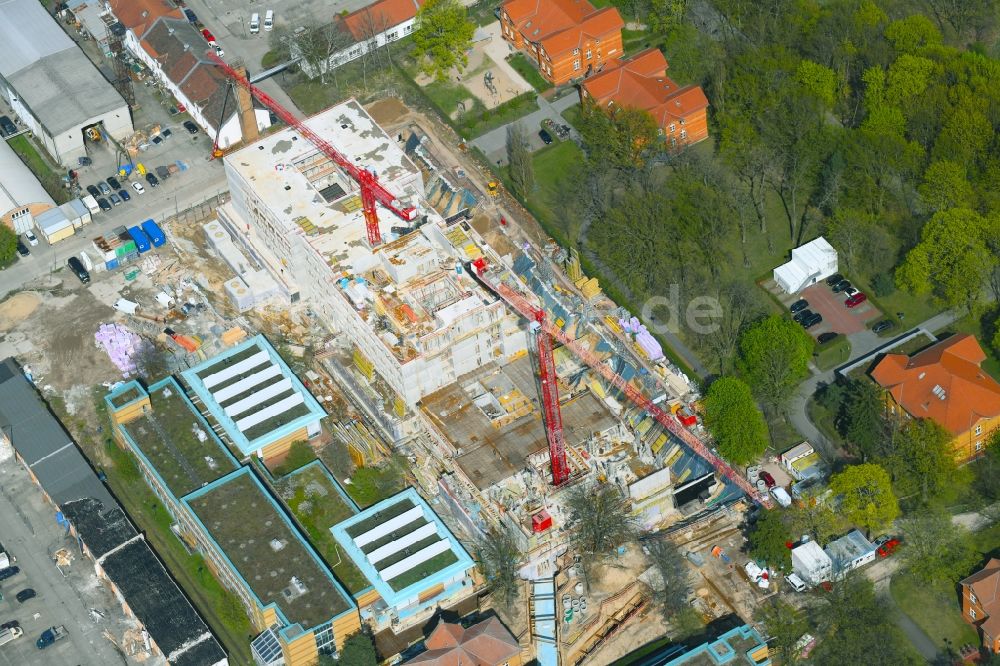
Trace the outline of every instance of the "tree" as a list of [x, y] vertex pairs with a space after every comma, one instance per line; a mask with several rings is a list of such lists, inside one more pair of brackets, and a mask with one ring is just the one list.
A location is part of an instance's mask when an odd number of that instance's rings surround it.
[[348, 637], [345, 641], [344, 646], [340, 653], [338, 663], [344, 666], [376, 666], [379, 662], [374, 645], [370, 636], [363, 632], [358, 632]]
[[780, 658], [780, 663], [788, 665], [796, 663], [799, 655], [796, 646], [801, 637], [810, 630], [810, 626], [805, 615], [801, 611], [790, 604], [775, 596], [758, 608], [756, 619], [763, 624], [769, 637], [768, 644], [772, 654]]
[[133, 358], [136, 366], [137, 374], [149, 383], [165, 378], [171, 373], [171, 356], [168, 351], [155, 342], [145, 342], [139, 348]]
[[750, 555], [756, 560], [766, 562], [767, 566], [774, 569], [787, 572], [791, 570], [791, 552], [788, 546], [793, 540], [792, 536], [785, 521], [782, 512], [773, 510], [765, 512], [758, 518], [748, 536]]
[[568, 504], [570, 508], [569, 526], [571, 530], [571, 542], [578, 553], [582, 556], [584, 565], [587, 569], [625, 543], [635, 538], [637, 531], [634, 519], [630, 516], [627, 503], [616, 487], [603, 485], [595, 488], [581, 485], [574, 488], [568, 495]]
[[828, 543], [833, 537], [843, 533], [848, 526], [843, 517], [828, 503], [811, 494], [805, 494], [799, 502], [785, 512], [788, 518], [790, 530], [793, 535], [808, 534], [821, 545]]
[[468, 19], [466, 8], [456, 0], [427, 0], [417, 13], [415, 29], [413, 33], [413, 57], [420, 61], [423, 72], [439, 81], [446, 80], [452, 67], [461, 72], [468, 62], [466, 51], [470, 48], [476, 25]]
[[869, 532], [885, 529], [899, 516], [899, 506], [893, 491], [889, 475], [880, 465], [870, 463], [846, 467], [844, 471], [831, 477], [830, 488], [841, 500], [841, 512], [848, 520]]
[[581, 117], [577, 125], [587, 147], [588, 161], [604, 164], [622, 171], [632, 171], [643, 166], [649, 155], [661, 149], [664, 145], [654, 118], [644, 110], [625, 107], [614, 107], [608, 111], [591, 103], [586, 103], [583, 107]]
[[0, 224], [0, 268], [4, 267], [10, 264], [16, 256], [18, 237], [7, 225]]
[[941, 34], [930, 19], [919, 13], [892, 22], [885, 28], [885, 36], [893, 45], [898, 52], [911, 53], [916, 52], [928, 46], [940, 44], [942, 40]]
[[840, 429], [846, 437], [854, 453], [866, 461], [883, 453], [888, 437], [888, 428], [885, 405], [879, 391], [874, 382], [866, 380], [855, 380], [848, 383], [844, 404], [843, 415], [840, 421]]
[[491, 586], [494, 594], [504, 605], [509, 607], [516, 600], [520, 593], [518, 567], [521, 557], [520, 551], [510, 534], [503, 530], [492, 530], [478, 542], [478, 553], [479, 565], [484, 576]]
[[912, 419], [894, 436], [891, 454], [881, 461], [892, 476], [896, 495], [902, 498], [916, 498], [919, 503], [926, 504], [929, 500], [952, 497], [968, 483], [965, 473], [957, 467], [952, 446], [952, 435], [932, 419]]
[[980, 556], [967, 530], [961, 526], [953, 524], [948, 514], [943, 511], [931, 511], [900, 521], [906, 547], [900, 549], [900, 557], [908, 573], [927, 585], [938, 586], [944, 584], [949, 590], [979, 562]]
[[335, 55], [352, 44], [354, 40], [339, 22], [328, 22], [314, 23], [295, 33], [283, 31], [279, 39], [284, 39], [288, 45], [290, 55], [301, 57], [300, 69], [311, 78], [319, 77], [321, 83], [326, 84], [326, 74], [336, 69], [339, 63], [331, 61]]
[[722, 455], [729, 461], [738, 465], [745, 465], [759, 458], [768, 446], [768, 429], [763, 417], [758, 409], [748, 384], [735, 377], [723, 377], [712, 383], [703, 404], [705, 425], [712, 434]]
[[931, 211], [935, 211], [958, 207], [970, 207], [973, 200], [974, 195], [972, 186], [967, 179], [966, 166], [949, 160], [936, 160], [930, 164], [924, 174], [923, 180], [918, 190], [924, 202]]
[[742, 282], [734, 280], [724, 284], [719, 290], [717, 297], [722, 311], [722, 317], [715, 320], [712, 331], [700, 337], [702, 344], [712, 358], [717, 359], [719, 372], [724, 374], [732, 371], [735, 367], [737, 352], [741, 335], [750, 322], [760, 317], [765, 311], [757, 290]]
[[896, 281], [899, 286], [917, 295], [932, 293], [947, 306], [965, 306], [973, 309], [980, 302], [989, 277], [998, 262], [996, 254], [991, 251], [987, 243], [996, 236], [997, 218], [987, 219], [972, 209], [956, 208], [939, 211], [927, 222], [921, 233], [921, 240], [908, 254], [896, 273]]
[[665, 618], [669, 621], [683, 611], [689, 607], [688, 600], [690, 585], [688, 577], [688, 567], [675, 544], [668, 539], [659, 539], [648, 544], [649, 558], [656, 571], [660, 575], [664, 588], [655, 590], [655, 599], [663, 612]]
[[521, 123], [515, 122], [507, 127], [506, 146], [512, 190], [519, 196], [525, 199], [530, 196], [534, 188], [534, 177], [532, 157], [526, 134]]
[[794, 321], [777, 315], [773, 315], [749, 326], [740, 341], [740, 357], [738, 365], [745, 381], [753, 387], [759, 400], [774, 410], [784, 404], [794, 391], [798, 382], [808, 374], [808, 365], [814, 346], [814, 340]]
[[890, 606], [876, 596], [873, 583], [863, 575], [852, 575], [834, 585], [831, 591], [819, 598], [825, 604], [816, 610], [820, 634], [818, 644], [810, 659], [810, 663], [819, 666], [843, 666], [847, 664], [892, 664], [896, 666], [915, 666], [926, 663], [915, 651], [896, 624], [890, 613]]

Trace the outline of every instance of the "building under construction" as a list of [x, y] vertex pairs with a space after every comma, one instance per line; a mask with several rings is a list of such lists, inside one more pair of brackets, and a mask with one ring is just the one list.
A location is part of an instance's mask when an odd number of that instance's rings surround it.
[[[549, 557], [563, 542], [565, 490], [579, 483], [614, 483], [630, 498], [639, 519], [649, 527], [726, 502], [742, 492], [703, 444], [691, 406], [697, 396], [685, 377], [667, 364], [653, 339], [601, 294], [596, 282], [579, 275], [578, 290], [558, 281], [556, 264], [568, 260], [556, 250], [515, 243], [477, 207], [447, 218], [428, 201], [424, 178], [430, 167], [413, 163], [402, 142], [389, 136], [355, 100], [349, 100], [277, 133], [226, 156], [225, 165], [233, 201], [219, 209], [219, 220], [231, 237], [280, 283], [288, 303], [303, 301], [332, 334], [328, 339], [343, 350], [344, 375], [363, 392], [374, 385], [389, 393], [382, 405], [401, 426], [395, 438], [426, 454], [414, 469], [426, 489], [440, 493], [455, 518], [475, 533], [502, 524], [516, 535], [522, 548], [536, 558]], [[379, 210], [375, 242], [366, 221], [362, 191], [345, 163], [364, 170], [397, 199]], [[405, 220], [400, 211], [416, 212]]]

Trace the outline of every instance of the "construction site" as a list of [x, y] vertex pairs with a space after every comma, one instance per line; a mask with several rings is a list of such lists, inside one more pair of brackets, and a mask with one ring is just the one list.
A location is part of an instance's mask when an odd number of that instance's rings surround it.
[[[553, 578], [557, 599], [588, 600], [575, 622], [560, 614], [552, 628], [565, 663], [578, 663], [595, 655], [610, 660], [616, 637], [627, 635], [633, 619], [654, 612], [648, 584], [635, 582], [649, 566], [639, 547], [630, 547], [622, 568], [582, 592], [568, 547], [569, 489], [617, 485], [643, 529], [656, 533], [684, 524], [684, 552], [692, 552], [692, 602], [706, 619], [734, 611], [749, 620], [756, 592], [721, 555], [734, 552], [747, 496], [759, 499], [744, 478], [712, 453], [698, 415], [699, 389], [671, 363], [640, 322], [604, 295], [597, 282], [582, 273], [578, 256], [548, 241], [534, 227], [513, 225], [494, 185], [396, 99], [375, 105], [371, 112], [352, 99], [300, 122], [263, 94], [253, 93], [289, 126], [223, 157], [230, 199], [165, 227], [172, 242], [146, 259], [140, 271], [96, 281], [80, 299], [97, 299], [100, 309], [76, 328], [97, 330], [97, 352], [87, 378], [58, 377], [52, 392], [78, 392], [73, 381], [112, 385], [143, 370], [147, 342], [167, 351], [165, 370], [180, 373], [228, 352], [240, 361], [240, 344], [260, 330], [331, 417], [307, 433], [317, 451], [334, 439], [347, 445], [353, 465], [373, 465], [394, 451], [408, 457], [411, 476], [463, 543], [471, 543], [493, 529], [506, 530], [526, 555], [522, 576], [529, 580]], [[41, 296], [24, 317], [6, 325], [5, 344], [38, 355], [25, 323], [35, 327], [52, 297]], [[504, 619], [531, 645], [533, 610]], [[647, 622], [627, 643], [663, 635], [663, 623]], [[39, 357], [38, 374], [47, 379], [62, 371]], [[243, 89], [251, 86], [236, 72], [229, 72]], [[383, 128], [374, 117], [393, 117]]]

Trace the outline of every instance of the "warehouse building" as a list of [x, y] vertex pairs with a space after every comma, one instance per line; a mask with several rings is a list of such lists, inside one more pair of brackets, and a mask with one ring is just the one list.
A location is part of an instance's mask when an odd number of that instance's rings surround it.
[[524, 328], [499, 299], [483, 291], [460, 265], [470, 257], [459, 255], [449, 236], [459, 225], [448, 226], [421, 198], [424, 188], [421, 172], [404, 153], [403, 146], [386, 134], [356, 100], [346, 101], [304, 121], [305, 125], [337, 147], [351, 161], [375, 171], [381, 183], [400, 198], [401, 206], [418, 208], [416, 223], [406, 223], [380, 207], [380, 232], [386, 242], [374, 249], [368, 243], [358, 185], [326, 156], [292, 129], [284, 129], [227, 156], [224, 162], [233, 202], [219, 210], [219, 218], [236, 242], [247, 246], [276, 279], [288, 285], [289, 301], [307, 298], [315, 313], [352, 345], [356, 368], [370, 380], [377, 374], [394, 392], [395, 409], [400, 416], [423, 397], [487, 363], [511, 358], [527, 349]]
[[86, 156], [84, 130], [93, 127], [120, 140], [133, 133], [130, 110], [122, 97], [37, 0], [4, 0], [0, 5], [0, 94], [55, 160], [66, 167], [75, 165], [78, 157]]
[[331, 532], [345, 553], [372, 584], [372, 590], [357, 596], [362, 619], [370, 623], [375, 632], [389, 628], [397, 632], [427, 619], [438, 606], [444, 607], [453, 605], [476, 593], [472, 576], [474, 562], [465, 549], [426, 502], [411, 487], [376, 504], [331, 528]]
[[45, 498], [64, 519], [72, 535], [78, 538], [83, 553], [93, 561], [96, 574], [111, 590], [127, 615], [136, 618], [148, 634], [152, 654], [159, 654], [172, 666], [224, 666], [229, 663], [226, 654], [201, 617], [162, 564], [143, 535], [134, 526], [57, 419], [52, 414], [14, 360], [9, 358], [0, 364], [0, 444], [13, 446], [17, 460], [26, 467]]
[[34, 226], [34, 218], [45, 211], [55, 207], [55, 202], [42, 186], [40, 182], [4, 139], [0, 144], [0, 224], [4, 224], [19, 233], [29, 230]]
[[224, 431], [223, 436], [244, 456], [256, 455], [266, 461], [284, 457], [294, 441], [307, 441], [321, 433], [320, 421], [327, 414], [263, 335], [257, 335], [182, 373], [183, 380], [191, 390], [197, 405], [204, 407]]

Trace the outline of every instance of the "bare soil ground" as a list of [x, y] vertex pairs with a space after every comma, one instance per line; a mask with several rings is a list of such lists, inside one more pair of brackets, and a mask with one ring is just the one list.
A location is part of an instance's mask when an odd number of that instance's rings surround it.
[[389, 126], [397, 123], [409, 113], [410, 111], [400, 99], [393, 97], [387, 97], [368, 105], [366, 109], [376, 122], [383, 127]]
[[15, 295], [0, 304], [0, 333], [5, 333], [13, 328], [33, 313], [41, 303], [41, 299], [37, 293], [31, 292], [22, 292]]

